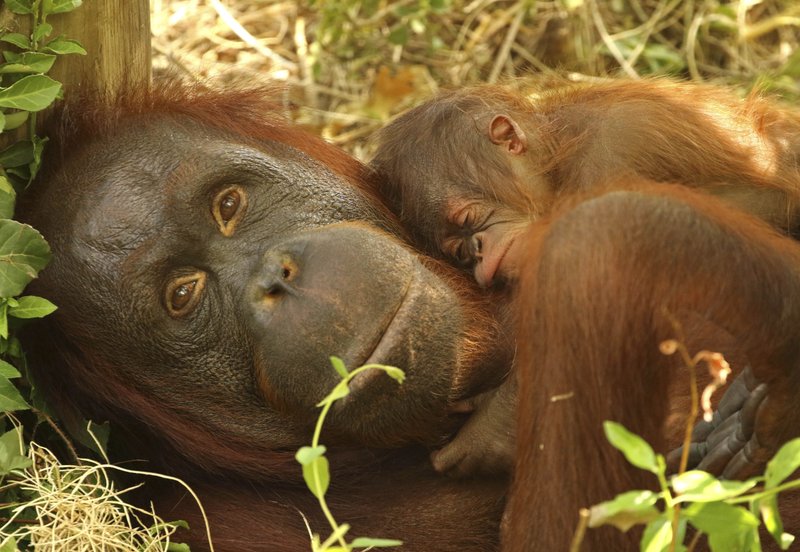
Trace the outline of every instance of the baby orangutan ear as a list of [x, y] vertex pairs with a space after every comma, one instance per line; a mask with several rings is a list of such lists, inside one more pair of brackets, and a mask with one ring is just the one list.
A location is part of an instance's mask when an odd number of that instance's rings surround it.
[[528, 143], [525, 133], [515, 120], [508, 116], [503, 114], [494, 116], [489, 125], [489, 137], [493, 144], [504, 145], [509, 153], [515, 155], [521, 155], [527, 151]]

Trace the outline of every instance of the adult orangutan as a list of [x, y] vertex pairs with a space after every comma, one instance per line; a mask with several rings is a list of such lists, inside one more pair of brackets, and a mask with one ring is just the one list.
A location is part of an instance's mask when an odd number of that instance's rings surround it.
[[[579, 509], [647, 483], [604, 440], [601, 424], [606, 419], [621, 421], [665, 450], [669, 432], [670, 388], [687, 377], [657, 351], [658, 342], [674, 335], [677, 321], [698, 347], [718, 349], [754, 370], [752, 385], [768, 382], [772, 404], [760, 409], [754, 420], [748, 415], [744, 436], [735, 421], [713, 436], [710, 454], [702, 443], [693, 450], [701, 465], [735, 477], [759, 469], [784, 439], [799, 434], [797, 411], [786, 403], [795, 392], [800, 362], [800, 246], [791, 238], [800, 228], [800, 113], [756, 97], [741, 101], [722, 89], [665, 81], [616, 82], [548, 91], [535, 100], [496, 86], [480, 86], [447, 92], [401, 116], [381, 131], [373, 166], [381, 176], [382, 188], [403, 222], [427, 251], [469, 268], [481, 286], [516, 291], [512, 303], [517, 313], [517, 374], [498, 389], [472, 402], [479, 407], [451, 444], [432, 456], [438, 470], [459, 474], [502, 470], [514, 463], [514, 421], [518, 420], [516, 471], [506, 550], [567, 550]], [[589, 550], [617, 550], [638, 537], [600, 531], [587, 536]]]
[[[52, 245], [53, 261], [33, 287], [59, 305], [57, 313], [29, 330], [26, 341], [34, 377], [64, 421], [73, 426], [82, 417], [112, 420], [118, 440], [125, 442], [129, 457], [146, 459], [193, 484], [208, 511], [216, 551], [299, 551], [310, 547], [305, 518], [313, 531], [328, 534], [315, 498], [306, 490], [293, 453], [311, 440], [317, 404], [339, 380], [327, 357], [339, 355], [350, 368], [374, 361], [403, 367], [408, 377], [402, 387], [380, 372], [366, 372], [352, 383], [352, 394], [334, 406], [322, 436], [334, 470], [328, 500], [337, 519], [352, 524], [351, 534], [403, 539], [405, 551], [485, 551], [497, 548], [505, 481], [456, 481], [440, 477], [429, 465], [427, 447], [441, 442], [458, 421], [447, 414], [450, 404], [495, 384], [507, 366], [510, 349], [501, 339], [488, 306], [469, 280], [443, 264], [422, 257], [403, 243], [404, 233], [380, 201], [366, 169], [343, 152], [288, 125], [277, 115], [270, 90], [212, 92], [169, 84], [149, 94], [132, 95], [109, 107], [66, 108], [39, 179], [32, 185], [17, 215], [40, 230]], [[165, 517], [191, 520], [193, 550], [205, 549], [197, 508], [182, 490], [160, 490], [155, 500]]]

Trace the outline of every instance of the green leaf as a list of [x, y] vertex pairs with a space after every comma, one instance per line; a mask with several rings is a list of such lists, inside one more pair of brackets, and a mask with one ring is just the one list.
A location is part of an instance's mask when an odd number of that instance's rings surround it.
[[651, 521], [646, 527], [640, 542], [640, 552], [662, 552], [668, 548], [672, 541], [672, 527], [671, 520], [663, 516]]
[[404, 542], [394, 539], [387, 539], [363, 537], [360, 537], [355, 539], [350, 543], [352, 547], [363, 548], [374, 547], [376, 548], [401, 546]]
[[22, 352], [21, 345], [18, 338], [12, 337], [7, 343], [7, 354], [13, 358], [22, 358]]
[[782, 550], [787, 550], [796, 538], [792, 535], [784, 532], [784, 528], [778, 507], [777, 498], [777, 494], [773, 494], [769, 496], [756, 501], [756, 507], [760, 513], [764, 523], [765, 527]]
[[33, 0], [5, 0], [5, 4], [8, 9], [12, 12], [18, 14], [29, 14], [33, 13], [32, 10]]
[[7, 169], [14, 167], [19, 167], [27, 165], [34, 160], [34, 147], [31, 141], [24, 140], [16, 142], [1, 152], [0, 153], [0, 166]]
[[342, 380], [342, 381], [338, 383], [326, 397], [315, 406], [321, 407], [334, 402], [349, 395], [350, 391], [346, 380]]
[[305, 483], [311, 492], [319, 499], [323, 498], [329, 486], [330, 481], [329, 464], [326, 456], [319, 456], [311, 462], [302, 466], [302, 470]]
[[49, 246], [40, 233], [28, 225], [11, 220], [0, 220], [0, 297], [13, 297], [21, 294], [24, 288], [50, 260], [51, 255]]
[[19, 109], [35, 112], [48, 107], [55, 99], [61, 88], [61, 84], [44, 75], [29, 75], [16, 82], [7, 88], [0, 90], [0, 107]]
[[20, 111], [12, 113], [5, 113], [5, 130], [11, 130], [15, 129], [19, 127], [27, 121], [29, 116], [29, 112], [25, 111]]
[[26, 402], [14, 384], [9, 379], [0, 377], [0, 411], [6, 412], [30, 409], [30, 405]]
[[1, 304], [0, 302], [0, 338], [7, 339], [9, 334], [8, 331], [8, 321], [7, 316], [8, 304], [0, 297]]
[[24, 450], [21, 449], [21, 442], [20, 438], [21, 432], [21, 428], [15, 428], [0, 436], [0, 474], [5, 475], [16, 469], [23, 469], [31, 465], [31, 460], [24, 455]]
[[752, 540], [752, 533], [759, 525], [759, 521], [749, 510], [722, 502], [694, 503], [683, 510], [683, 514], [690, 523], [699, 530], [707, 534], [711, 550], [715, 552], [732, 552], [749, 550], [748, 545]]
[[0, 36], [0, 41], [6, 42], [18, 47], [26, 50], [30, 48], [30, 42], [28, 37], [22, 34], [18, 33], [8, 33]]
[[401, 24], [391, 31], [388, 37], [388, 41], [392, 44], [397, 45], [404, 45], [407, 43], [409, 36], [408, 29], [409, 28]]
[[43, 12], [46, 14], [54, 14], [70, 12], [82, 5], [82, 0], [45, 0], [43, 4]]
[[167, 547], [167, 552], [191, 552], [189, 545], [182, 543], [178, 543], [170, 542]]
[[6, 361], [0, 359], [0, 377], [6, 378], [8, 379], [21, 377], [20, 372], [12, 365]]
[[38, 42], [39, 41], [47, 37], [52, 33], [53, 29], [52, 25], [46, 23], [42, 23], [37, 26], [34, 32], [34, 40]]
[[676, 476], [671, 479], [671, 486], [678, 495], [675, 502], [707, 502], [723, 500], [741, 495], [756, 486], [759, 480], [754, 478], [743, 482], [739, 481], [720, 481], [706, 471], [692, 470]]
[[[108, 442], [110, 432], [110, 424], [106, 422], [99, 424], [92, 421], [83, 419], [81, 424], [71, 429], [71, 436], [83, 445], [99, 454], [101, 456], [107, 456]], [[35, 386], [30, 397], [39, 410], [43, 409], [38, 405], [41, 395]], [[50, 411], [45, 402], [46, 411]]]
[[299, 449], [295, 455], [296, 460], [302, 465], [307, 465], [325, 454], [326, 448], [323, 444], [315, 447], [304, 446]]
[[17, 549], [17, 544], [15, 538], [11, 537], [6, 538], [0, 545], [0, 552], [17, 552], [18, 548]]
[[45, 45], [41, 50], [60, 55], [73, 54], [86, 55], [86, 51], [79, 42], [70, 39], [56, 38]]
[[35, 296], [23, 296], [18, 298], [18, 306], [9, 308], [8, 314], [13, 317], [22, 319], [41, 318], [55, 311], [58, 308], [52, 303], [46, 299]]
[[651, 491], [643, 490], [636, 490], [621, 494], [610, 501], [604, 502], [591, 507], [590, 511], [589, 526], [593, 528], [607, 524], [615, 526], [624, 532], [634, 525], [648, 523], [659, 516], [659, 512], [654, 506], [659, 496]]
[[336, 371], [342, 378], [346, 378], [348, 375], [348, 371], [344, 363], [341, 358], [334, 356], [330, 356], [330, 361], [332, 365]]
[[28, 181], [28, 185], [36, 176], [41, 166], [41, 160], [45, 145], [49, 139], [46, 137], [42, 138], [35, 135], [32, 137], [33, 151], [33, 160], [28, 164], [30, 173]]
[[765, 489], [773, 488], [781, 483], [800, 467], [800, 438], [796, 438], [783, 445], [767, 465], [765, 473]]
[[13, 63], [7, 63], [0, 66], [0, 74], [29, 73], [45, 73], [50, 70], [56, 59], [56, 55], [34, 52], [25, 52], [20, 60]]
[[0, 132], [2, 132], [5, 128], [6, 123], [5, 114], [1, 112], [0, 113]]
[[629, 463], [637, 467], [654, 473], [658, 473], [658, 464], [655, 453], [650, 445], [640, 437], [632, 433], [620, 424], [610, 421], [604, 421], [603, 426], [606, 437], [610, 443], [624, 454]]
[[404, 371], [398, 368], [391, 366], [383, 365], [382, 368], [388, 375], [399, 383], [402, 384], [405, 380], [406, 375]]

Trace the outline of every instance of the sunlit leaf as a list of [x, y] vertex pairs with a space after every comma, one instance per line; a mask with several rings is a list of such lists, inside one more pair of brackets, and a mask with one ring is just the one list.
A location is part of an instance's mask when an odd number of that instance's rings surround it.
[[30, 49], [30, 43], [29, 38], [25, 35], [18, 33], [7, 33], [0, 36], [0, 41], [8, 43], [18, 47], [22, 49]]
[[17, 378], [21, 376], [20, 372], [12, 365], [4, 360], [0, 360], [0, 377], [9, 379], [13, 378]]
[[329, 486], [330, 481], [329, 464], [326, 456], [320, 456], [309, 463], [302, 466], [302, 471], [305, 483], [314, 496], [320, 499], [324, 496]]
[[305, 446], [301, 447], [295, 455], [296, 460], [302, 465], [308, 465], [319, 457], [323, 456], [326, 451], [326, 447], [322, 445], [314, 447]]
[[39, 41], [47, 37], [52, 33], [53, 29], [52, 25], [46, 23], [42, 23], [37, 26], [34, 32], [34, 40]]
[[4, 475], [9, 473], [13, 470], [23, 469], [31, 465], [31, 460], [24, 455], [24, 450], [21, 449], [21, 442], [20, 438], [21, 432], [21, 428], [15, 428], [0, 436], [0, 474]]
[[610, 443], [624, 454], [629, 463], [641, 469], [647, 470], [654, 473], [658, 473], [658, 464], [655, 453], [650, 445], [640, 437], [627, 430], [623, 425], [610, 421], [605, 421], [603, 425], [606, 436]]
[[5, 113], [5, 130], [12, 130], [17, 128], [23, 124], [27, 121], [29, 116], [29, 112], [25, 111], [20, 111], [12, 113]]
[[72, 11], [82, 5], [82, 0], [44, 0], [43, 9], [44, 12], [50, 14], [64, 13]]
[[7, 378], [0, 377], [0, 411], [6, 412], [30, 409], [30, 405], [24, 399], [14, 384]]
[[49, 261], [51, 255], [49, 246], [40, 233], [28, 225], [11, 220], [0, 220], [0, 297], [13, 297], [19, 295], [27, 285]]
[[755, 487], [759, 480], [753, 479], [746, 481], [721, 481], [709, 473], [698, 470], [692, 470], [676, 476], [671, 479], [671, 485], [674, 491], [679, 495], [675, 500], [679, 502], [707, 502], [721, 500], [738, 496]]
[[790, 441], [783, 445], [768, 463], [765, 473], [765, 488], [768, 489], [775, 487], [781, 483], [800, 467], [800, 437]]
[[334, 356], [330, 356], [330, 361], [332, 365], [339, 375], [343, 378], [347, 377], [348, 371], [344, 363], [341, 358]]
[[13, 317], [22, 319], [41, 318], [53, 312], [57, 309], [56, 305], [43, 298], [35, 296], [22, 296], [17, 299], [19, 305], [8, 309], [8, 315]]
[[777, 498], [777, 494], [763, 498], [757, 501], [756, 505], [767, 530], [782, 550], [787, 550], [796, 538], [792, 535], [784, 532], [784, 528], [778, 507]]
[[399, 383], [402, 384], [405, 380], [406, 375], [404, 371], [398, 368], [391, 366], [387, 366], [385, 365], [381, 367], [388, 375]]
[[20, 60], [13, 63], [7, 63], [0, 66], [0, 74], [29, 73], [45, 73], [50, 70], [56, 59], [56, 55], [34, 52], [25, 52]]
[[636, 490], [621, 494], [609, 501], [593, 506], [590, 510], [589, 527], [596, 527], [607, 524], [613, 525], [623, 531], [627, 531], [632, 525], [648, 523], [659, 516], [659, 512], [654, 506], [659, 496], [649, 490]]
[[30, 75], [21, 79], [10, 86], [0, 91], [0, 107], [18, 109], [35, 112], [46, 108], [54, 101], [61, 88], [61, 84], [44, 75]]
[[640, 544], [640, 552], [662, 552], [667, 550], [672, 540], [672, 525], [671, 520], [664, 517], [660, 517], [651, 521], [645, 529]]
[[45, 45], [42, 49], [45, 51], [60, 55], [73, 54], [86, 55], [86, 51], [79, 42], [70, 39], [56, 38]]
[[713, 552], [730, 552], [740, 550], [748, 550], [747, 544], [752, 541], [751, 531], [759, 526], [759, 521], [749, 510], [722, 502], [710, 502], [706, 503], [695, 503], [683, 509], [683, 514], [691, 525], [708, 535], [709, 544]]
[[321, 407], [327, 404], [332, 403], [336, 401], [349, 395], [350, 391], [346, 380], [342, 380], [344, 381], [339, 382], [325, 398], [316, 405], [317, 407]]

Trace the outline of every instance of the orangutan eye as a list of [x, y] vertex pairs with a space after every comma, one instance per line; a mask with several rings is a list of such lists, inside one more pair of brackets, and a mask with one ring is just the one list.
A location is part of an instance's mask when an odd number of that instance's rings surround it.
[[217, 225], [220, 231], [224, 236], [228, 237], [234, 234], [236, 226], [244, 214], [247, 203], [246, 195], [241, 188], [234, 186], [223, 190], [216, 195], [213, 201], [212, 208], [212, 214]]
[[471, 265], [474, 261], [474, 257], [468, 245], [467, 241], [469, 238], [456, 237], [448, 239], [443, 248], [443, 253], [454, 261], [456, 265], [466, 267]]
[[165, 299], [166, 307], [169, 314], [175, 318], [180, 318], [188, 314], [199, 304], [206, 281], [206, 274], [202, 272], [198, 272], [193, 274], [179, 277], [171, 281], [166, 288]]

